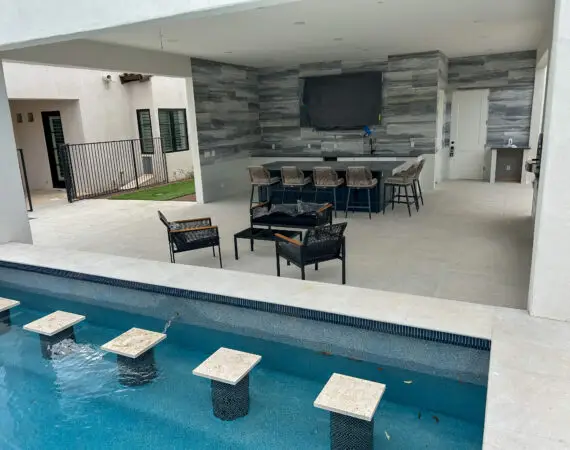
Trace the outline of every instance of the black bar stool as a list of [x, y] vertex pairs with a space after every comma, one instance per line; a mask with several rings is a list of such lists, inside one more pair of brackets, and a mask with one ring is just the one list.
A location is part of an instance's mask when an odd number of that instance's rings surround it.
[[[254, 192], [255, 188], [266, 188], [267, 201], [271, 201], [271, 186], [280, 183], [280, 177], [271, 177], [270, 173], [267, 169], [262, 166], [250, 166], [248, 168], [250, 179], [251, 185], [250, 206], [250, 210], [253, 203]], [[260, 201], [259, 198], [259, 191], [258, 194], [258, 201]]]
[[413, 178], [414, 184], [416, 188], [416, 193], [419, 198], [421, 201], [422, 206], [424, 205], [423, 192], [422, 194], [421, 184], [419, 178], [425, 164], [425, 159], [422, 159], [418, 164], [417, 169], [415, 173]]
[[339, 178], [338, 173], [330, 167], [323, 166], [321, 167], [314, 167], [313, 172], [313, 180], [315, 191], [314, 201], [316, 204], [319, 189], [326, 191], [324, 192], [331, 190], [333, 194], [333, 206], [336, 218], [337, 216], [337, 212], [336, 208], [337, 202], [337, 188], [341, 186], [344, 182], [344, 178]]
[[[384, 183], [384, 191], [385, 193], [384, 204], [386, 204], [388, 187], [392, 187], [392, 196], [391, 201], [393, 210], [395, 204], [403, 204], [407, 205], [409, 216], [412, 217], [411, 206], [415, 206], [417, 211], [419, 211], [419, 204], [415, 181], [418, 171], [419, 165], [416, 164], [403, 171], [393, 176], [386, 179]], [[407, 188], [411, 188], [411, 195]], [[404, 189], [404, 193], [402, 195], [402, 188]], [[385, 206], [383, 212], [385, 215]]]
[[312, 179], [311, 177], [305, 177], [303, 172], [296, 166], [283, 166], [281, 169], [281, 175], [283, 191], [282, 192], [282, 203], [284, 202], [285, 196], [287, 190], [295, 190], [299, 189], [297, 198], [302, 197], [302, 193], [304, 188], [311, 183]]
[[372, 177], [372, 174], [369, 168], [364, 166], [358, 166], [356, 167], [348, 167], [346, 172], [347, 180], [346, 184], [348, 188], [345, 213], [345, 217], [347, 217], [349, 208], [351, 205], [351, 198], [352, 190], [366, 190], [368, 197], [368, 203], [367, 207], [362, 205], [352, 205], [352, 209], [368, 209], [370, 220], [371, 218], [371, 190], [376, 189], [378, 185], [378, 180]]

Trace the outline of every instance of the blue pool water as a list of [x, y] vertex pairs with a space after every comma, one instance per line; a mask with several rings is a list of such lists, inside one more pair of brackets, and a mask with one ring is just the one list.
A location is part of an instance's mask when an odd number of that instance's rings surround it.
[[[12, 329], [0, 337], [0, 449], [54, 449], [67, 448], [100, 449], [329, 449], [329, 413], [312, 407], [314, 400], [332, 373], [336, 372], [385, 383], [387, 390], [375, 417], [375, 449], [422, 449], [446, 450], [481, 449], [486, 388], [456, 380], [445, 379], [266, 341], [174, 323], [168, 331], [168, 338], [156, 348], [155, 356], [160, 375], [153, 383], [140, 387], [126, 388], [118, 383], [115, 356], [100, 351], [100, 346], [133, 326], [161, 331], [165, 324], [161, 321], [18, 291], [0, 289], [0, 296], [19, 299], [23, 304], [12, 311]], [[212, 415], [209, 381], [192, 375], [192, 370], [220, 346], [256, 353], [264, 357], [251, 374], [250, 415], [232, 422], [222, 422]], [[72, 346], [71, 353], [50, 361], [42, 359], [38, 335], [22, 330], [22, 325], [57, 309], [87, 315], [87, 320], [76, 327], [77, 344]]]

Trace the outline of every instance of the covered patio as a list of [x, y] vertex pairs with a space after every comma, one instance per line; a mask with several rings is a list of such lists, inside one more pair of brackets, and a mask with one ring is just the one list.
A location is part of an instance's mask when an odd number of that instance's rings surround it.
[[[445, 182], [438, 190], [426, 194], [425, 206], [410, 219], [404, 205], [397, 206], [393, 213], [389, 208], [385, 216], [375, 214], [370, 221], [366, 213], [349, 214], [347, 232], [347, 285], [498, 306], [526, 309], [532, 245], [531, 187], [512, 184], [491, 185], [479, 182]], [[249, 226], [248, 197], [238, 197], [212, 203], [93, 200], [44, 208], [33, 213], [35, 220], [31, 221], [34, 242], [39, 245], [98, 252], [159, 261], [169, 261], [166, 231], [156, 215], [159, 209], [171, 220], [210, 217], [220, 230], [224, 269], [276, 276], [274, 243], [255, 241], [255, 252], [250, 252], [248, 240], [238, 240], [240, 260], [235, 261], [233, 235]], [[307, 280], [340, 284], [340, 262], [330, 262], [321, 265], [318, 272], [308, 267]], [[219, 265], [207, 248], [177, 255], [177, 263], [215, 268]], [[300, 279], [299, 268], [282, 264], [282, 276]], [[337, 222], [346, 220], [339, 215]]]
[[[25, 10], [13, 5], [0, 31], [0, 60], [89, 68], [185, 78], [188, 104], [187, 135], [195, 172], [197, 203], [90, 200], [41, 208], [29, 215], [25, 212], [3, 73], [0, 69], [0, 189], [7, 194], [0, 205], [0, 243], [4, 261], [163, 287], [223, 296], [406, 327], [485, 340], [491, 343], [483, 449], [560, 449], [569, 447], [568, 360], [570, 261], [568, 168], [570, 164], [568, 114], [570, 46], [570, 0], [481, 0], [391, 1], [270, 0], [202, 1], [211, 7], [191, 12], [187, 0], [158, 5], [146, 0], [128, 2], [132, 7], [89, 10], [85, 3], [68, 4], [67, 21], [45, 20], [54, 9], [35, 2], [35, 23], [22, 27]], [[235, 261], [233, 235], [248, 226], [248, 165], [304, 159], [323, 162], [330, 152], [362, 162], [364, 157], [411, 161], [423, 156], [426, 162], [422, 180], [426, 205], [410, 218], [405, 206], [370, 219], [362, 212], [348, 218], [347, 242], [348, 287], [340, 287], [340, 264], [324, 263], [318, 272], [307, 269], [307, 282], [299, 282], [299, 269], [281, 264], [283, 280], [275, 277], [274, 242], [256, 242], [255, 252], [249, 252], [247, 241], [239, 241], [240, 259]], [[383, 73], [383, 108], [369, 131], [310, 128], [301, 118], [305, 79], [369, 71]], [[220, 227], [224, 268], [220, 269], [209, 248], [181, 254], [176, 265], [154, 262], [169, 260], [166, 233], [156, 214], [159, 209], [171, 220], [209, 216]], [[534, 187], [525, 184], [523, 173], [518, 184], [490, 184], [504, 176], [513, 181], [526, 157], [536, 154]], [[467, 110], [462, 126], [478, 149], [458, 164], [461, 148], [457, 145], [458, 111]], [[504, 149], [516, 154], [516, 162], [499, 160]]]

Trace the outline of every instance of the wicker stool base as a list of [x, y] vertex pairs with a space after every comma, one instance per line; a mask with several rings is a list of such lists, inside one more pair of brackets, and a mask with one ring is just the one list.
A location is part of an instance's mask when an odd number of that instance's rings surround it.
[[331, 412], [330, 417], [330, 428], [331, 450], [373, 450], [373, 435], [374, 423], [344, 415]]
[[40, 341], [42, 357], [45, 359], [52, 360], [52, 347], [57, 344], [65, 340], [71, 340], [76, 343], [76, 340], [73, 326], [51, 336], [47, 336], [40, 333]]
[[117, 361], [119, 376], [119, 382], [125, 386], [141, 386], [149, 383], [157, 377], [157, 372], [153, 350], [152, 348], [136, 358], [131, 358], [120, 355], [117, 355]]
[[214, 416], [225, 421], [231, 421], [247, 415], [249, 411], [249, 375], [247, 375], [236, 385], [232, 385], [212, 380], [211, 385], [211, 391]]

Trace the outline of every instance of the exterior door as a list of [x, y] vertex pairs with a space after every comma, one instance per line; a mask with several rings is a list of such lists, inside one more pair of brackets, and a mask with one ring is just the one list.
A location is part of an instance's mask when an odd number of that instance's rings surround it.
[[467, 90], [454, 92], [452, 102], [451, 133], [451, 139], [449, 165], [449, 179], [465, 179], [482, 180], [484, 175], [487, 128], [489, 89], [482, 90]]
[[65, 180], [59, 157], [59, 146], [65, 143], [60, 113], [59, 111], [50, 111], [46, 112], [42, 112], [42, 118], [47, 151], [52, 180], [52, 184], [54, 188], [65, 188]]

